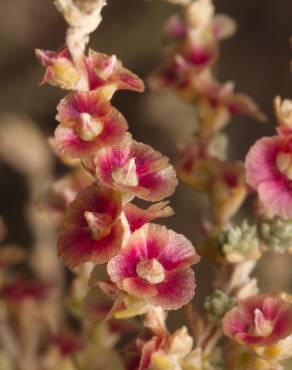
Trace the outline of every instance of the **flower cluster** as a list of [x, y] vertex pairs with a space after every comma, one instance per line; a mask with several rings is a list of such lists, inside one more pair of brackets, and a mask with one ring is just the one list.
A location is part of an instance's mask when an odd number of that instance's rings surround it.
[[[256, 278], [250, 276], [263, 252], [291, 253], [292, 249], [292, 191], [292, 101], [275, 98], [275, 109], [278, 122], [277, 135], [259, 140], [251, 149], [245, 163], [227, 160], [228, 138], [223, 131], [232, 117], [241, 114], [263, 122], [265, 116], [249, 97], [235, 92], [233, 82], [220, 83], [215, 77], [213, 67], [219, 55], [221, 41], [231, 36], [236, 28], [235, 22], [226, 15], [216, 14], [211, 0], [167, 0], [181, 6], [180, 14], [170, 18], [165, 27], [166, 38], [165, 59], [151, 75], [150, 82], [156, 88], [170, 88], [182, 99], [196, 109], [197, 126], [191, 138], [179, 147], [177, 168], [180, 179], [195, 189], [207, 195], [210, 217], [202, 220], [203, 239], [198, 247], [202, 255], [215, 264], [213, 285], [215, 290], [204, 299], [204, 310], [198, 310], [191, 304], [197, 285], [192, 266], [201, 260], [193, 245], [186, 237], [154, 221], [174, 214], [167, 198], [173, 194], [178, 183], [175, 170], [167, 158], [149, 145], [136, 141], [128, 130], [128, 121], [112, 104], [113, 95], [119, 90], [144, 91], [144, 83], [137, 75], [125, 68], [119, 58], [88, 49], [89, 36], [101, 21], [100, 13], [107, 0], [56, 0], [56, 5], [69, 25], [65, 46], [58, 51], [36, 50], [36, 56], [45, 70], [41, 83], [46, 83], [68, 91], [57, 106], [57, 126], [49, 142], [53, 151], [71, 171], [55, 182], [39, 199], [38, 206], [53, 218], [58, 229], [57, 252], [63, 263], [72, 273], [64, 301], [59, 300], [64, 294], [61, 281], [42, 278], [35, 267], [43, 256], [33, 256], [28, 278], [9, 268], [23, 260], [23, 249], [3, 243], [0, 250], [0, 369], [81, 370], [95, 369], [114, 370], [282, 370], [282, 361], [292, 356], [292, 299], [287, 293], [261, 294]], [[258, 192], [255, 222], [245, 220], [237, 225], [231, 222], [252, 188]], [[186, 306], [188, 329], [184, 326], [171, 333], [166, 326], [167, 312]], [[0, 243], [5, 239], [6, 229], [0, 217]], [[114, 344], [126, 345], [126, 351], [117, 351]]]
[[180, 147], [177, 169], [182, 180], [197, 190], [205, 192], [209, 198], [215, 221], [219, 223], [224, 223], [235, 214], [245, 198], [247, 193], [244, 175], [244, 169], [241, 162], [229, 162], [225, 161], [227, 140], [222, 130], [233, 116], [239, 114], [249, 116], [261, 121], [266, 118], [252, 100], [245, 95], [234, 92], [234, 86], [232, 82], [220, 83], [214, 76], [212, 68], [219, 55], [219, 42], [231, 36], [235, 32], [236, 26], [233, 20], [224, 15], [216, 14], [211, 0], [197, 0], [184, 3], [180, 16], [171, 17], [166, 26], [166, 33], [169, 40], [163, 64], [152, 74], [150, 81], [154, 87], [165, 87], [172, 88], [184, 100], [197, 108], [198, 126], [191, 140]]
[[[61, 224], [57, 244], [58, 254], [66, 266], [73, 270], [80, 269], [86, 263], [97, 265], [107, 264], [108, 277], [115, 287], [115, 296], [124, 298], [124, 302], [137, 299], [147, 306], [159, 306], [166, 310], [177, 309], [186, 304], [193, 298], [195, 287], [195, 278], [191, 266], [200, 260], [191, 243], [183, 236], [165, 227], [149, 223], [157, 218], [170, 216], [173, 212], [166, 202], [160, 202], [173, 193], [177, 184], [176, 173], [166, 157], [148, 145], [135, 141], [127, 130], [128, 126], [126, 119], [111, 103], [111, 98], [117, 90], [129, 90], [140, 92], [144, 90], [143, 80], [125, 68], [115, 55], [110, 56], [90, 50], [80, 56], [77, 62], [67, 46], [61, 50], [56, 52], [40, 50], [35, 51], [38, 59], [45, 68], [45, 73], [42, 81], [71, 91], [58, 103], [56, 119], [59, 123], [50, 142], [58, 156], [81, 161], [83, 169], [77, 168], [74, 173], [59, 181], [45, 197], [41, 204], [57, 215]], [[139, 208], [132, 202], [135, 197], [152, 202], [158, 202], [146, 209]], [[84, 176], [84, 169], [92, 180]], [[102, 283], [97, 279], [93, 284]]]
[[[219, 42], [232, 35], [236, 27], [234, 22], [229, 17], [215, 14], [214, 7], [210, 0], [169, 1], [181, 5], [181, 14], [170, 18], [165, 27], [167, 43], [162, 64], [151, 74], [150, 83], [155, 88], [170, 88], [182, 99], [196, 108], [197, 124], [195, 132], [187, 142], [179, 146], [178, 173], [181, 180], [198, 191], [207, 194], [212, 218], [203, 222], [203, 230], [206, 237], [199, 246], [200, 253], [216, 264], [217, 269], [214, 284], [217, 289], [205, 301], [206, 314], [202, 315], [190, 308], [189, 316], [194, 342], [189, 347], [185, 344], [186, 353], [181, 353], [178, 360], [162, 341], [152, 340], [143, 347], [142, 358], [148, 358], [150, 369], [192, 369], [208, 370], [219, 369], [278, 370], [283, 369], [281, 361], [291, 356], [292, 313], [291, 299], [284, 294], [275, 296], [259, 294], [257, 279], [250, 276], [259, 259], [265, 251], [281, 253], [291, 252], [291, 189], [292, 174], [290, 170], [292, 114], [292, 102], [275, 98], [275, 106], [278, 123], [277, 136], [261, 139], [252, 147], [245, 161], [227, 161], [227, 149], [228, 139], [223, 130], [232, 117], [239, 114], [253, 118], [261, 122], [265, 120], [265, 116], [251, 99], [245, 95], [235, 93], [233, 82], [221, 83], [214, 77], [212, 68], [219, 55]], [[245, 220], [240, 225], [233, 225], [231, 219], [238, 211], [252, 188], [258, 192], [257, 219], [251, 224]], [[219, 340], [224, 334], [228, 341], [219, 346]], [[213, 358], [214, 353], [218, 354], [217, 359]], [[191, 357], [191, 363], [185, 362]]]

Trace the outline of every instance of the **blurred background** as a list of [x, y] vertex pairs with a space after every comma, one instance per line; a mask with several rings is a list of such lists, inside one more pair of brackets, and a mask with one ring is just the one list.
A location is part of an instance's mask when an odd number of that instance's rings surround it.
[[[43, 70], [34, 57], [34, 48], [57, 49], [64, 43], [66, 26], [61, 16], [55, 9], [51, 0], [1, 0], [0, 5], [0, 131], [15, 143], [3, 154], [4, 144], [0, 141], [0, 156], [2, 147], [2, 157], [0, 164], [0, 213], [8, 225], [8, 241], [30, 247], [33, 236], [27, 221], [25, 208], [29, 200], [29, 185], [18, 158], [21, 145], [32, 155], [26, 157], [29, 163], [34, 157], [34, 145], [25, 134], [26, 126], [31, 124], [29, 120], [35, 121], [43, 138], [52, 134], [56, 124], [54, 118], [56, 105], [65, 92], [47, 85], [39, 87], [37, 82], [42, 78]], [[276, 2], [272, 0], [259, 1], [249, 0], [214, 0], [217, 12], [231, 15], [238, 23], [238, 30], [234, 37], [222, 43], [222, 53], [216, 68], [219, 80], [233, 80], [236, 84], [236, 90], [249, 94], [257, 101], [269, 118], [268, 124], [258, 124], [248, 118], [236, 118], [227, 129], [231, 138], [231, 158], [243, 158], [251, 144], [260, 136], [272, 134], [274, 129], [272, 99], [277, 94], [292, 99], [292, 84], [290, 72], [290, 37], [292, 33], [292, 0], [283, 0]], [[98, 51], [116, 54], [127, 67], [145, 79], [160, 60], [162, 25], [169, 15], [176, 12], [177, 8], [163, 0], [108, 0], [108, 5], [103, 12], [103, 22], [91, 40], [90, 46]], [[130, 128], [136, 139], [150, 144], [174, 160], [178, 143], [188, 137], [195, 123], [195, 112], [170, 93], [164, 92], [157, 93], [148, 89], [141, 95], [129, 92], [119, 92], [113, 102], [128, 120]], [[194, 194], [193, 190], [181, 185], [171, 200], [177, 214], [165, 222], [171, 227], [187, 236], [195, 243], [198, 236], [201, 204], [204, 200]], [[263, 287], [267, 286], [271, 289], [291, 287], [291, 269], [282, 269], [282, 279], [278, 279], [279, 269], [266, 269], [271, 257], [266, 255], [260, 266]], [[211, 289], [208, 277], [209, 265], [204, 262], [197, 267], [199, 284], [198, 301]], [[21, 120], [23, 135], [10, 132], [8, 121]], [[66, 169], [48, 158], [53, 175], [60, 176]], [[44, 176], [39, 185], [40, 192], [48, 186], [53, 178]], [[287, 266], [287, 257], [277, 257], [276, 267]]]

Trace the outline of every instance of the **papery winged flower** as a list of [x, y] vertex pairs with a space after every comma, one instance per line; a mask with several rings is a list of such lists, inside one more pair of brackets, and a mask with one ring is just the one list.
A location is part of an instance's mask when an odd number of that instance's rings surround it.
[[127, 69], [123, 67], [122, 62], [114, 55], [111, 56], [90, 50], [89, 49], [89, 54], [84, 58], [84, 62], [87, 73], [88, 82], [89, 90], [93, 90], [98, 89], [102, 87], [109, 87], [108, 93], [110, 97], [114, 91], [119, 90], [131, 90], [139, 92], [144, 92], [144, 84], [142, 80], [136, 75]]
[[58, 254], [63, 261], [70, 269], [78, 266], [84, 262], [92, 262], [98, 264], [105, 263], [119, 251], [123, 242], [124, 232], [124, 228], [120, 217], [122, 210], [121, 196], [116, 192], [93, 183], [78, 194], [75, 200], [70, 204], [65, 215], [64, 223], [59, 233], [57, 246], [58, 248]]
[[150, 201], [159, 201], [171, 195], [174, 191], [177, 184], [176, 174], [174, 169], [169, 163], [169, 159], [147, 145], [132, 140], [131, 134], [127, 134], [123, 141], [111, 147], [100, 149], [89, 163], [85, 161], [85, 165], [90, 169], [100, 183], [115, 190], [129, 195], [133, 197], [136, 196], [142, 199]]
[[92, 177], [85, 171], [82, 168], [78, 167], [63, 177], [54, 182], [50, 188], [43, 194], [41, 196], [38, 202], [38, 205], [41, 210], [47, 212], [50, 217], [58, 224], [60, 224], [63, 222], [64, 214], [68, 205], [74, 200], [79, 192], [92, 183]]
[[159, 306], [166, 310], [177, 309], [186, 304], [190, 301], [194, 294], [195, 286], [195, 281], [194, 274], [190, 267], [193, 264], [199, 262], [199, 257], [191, 243], [183, 236], [167, 229], [166, 227], [153, 224], [147, 224], [132, 234], [127, 246], [115, 257], [108, 262], [108, 272], [112, 281], [121, 289], [132, 295], [142, 298], [146, 301], [154, 305]]
[[[192, 81], [193, 94], [195, 93], [199, 97], [203, 96], [211, 109], [219, 108], [224, 109], [231, 115], [244, 115], [249, 116], [259, 121], [266, 121], [266, 116], [261, 111], [253, 100], [246, 95], [234, 92], [234, 84], [231, 82], [221, 83], [215, 79], [213, 75], [209, 69], [206, 69], [195, 78]], [[203, 110], [207, 110], [205, 106]]]
[[292, 304], [280, 298], [271, 296], [259, 295], [257, 296], [252, 296], [238, 302], [238, 306], [233, 308], [224, 316], [222, 324], [224, 334], [230, 338], [242, 344], [249, 346], [266, 346], [278, 343], [281, 340], [291, 335], [292, 333]]
[[208, 196], [217, 217], [222, 220], [232, 217], [241, 205], [247, 194], [247, 190], [244, 167], [242, 163], [238, 161], [234, 162], [230, 162], [213, 157], [211, 151], [210, 142], [194, 137], [181, 151], [181, 158], [177, 165], [178, 174], [183, 181], [197, 190], [205, 192]]
[[60, 123], [55, 132], [55, 139], [54, 146], [61, 155], [67, 155], [73, 157], [82, 157], [91, 154], [99, 148], [105, 146], [111, 145], [122, 139], [128, 127], [126, 120], [120, 112], [111, 106], [109, 102], [97, 91], [81, 92], [72, 93], [63, 98], [57, 107], [58, 113], [56, 118]]
[[56, 52], [52, 51], [37, 49], [35, 54], [40, 62], [46, 69], [44, 76], [41, 82], [42, 84], [47, 82], [52, 85], [61, 87], [68, 90], [75, 89], [80, 78], [80, 73], [76, 68], [67, 47], [65, 47], [60, 50]]

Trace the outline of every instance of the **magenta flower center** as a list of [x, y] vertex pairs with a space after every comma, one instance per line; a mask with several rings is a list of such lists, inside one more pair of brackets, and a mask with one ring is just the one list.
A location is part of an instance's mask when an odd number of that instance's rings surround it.
[[95, 213], [87, 211], [84, 214], [87, 224], [91, 233], [92, 238], [98, 240], [100, 239], [109, 233], [110, 229], [111, 221], [111, 219], [109, 215], [104, 213]]
[[91, 141], [94, 139], [99, 135], [100, 135], [103, 130], [103, 125], [101, 120], [96, 119], [92, 117], [89, 113], [84, 112], [79, 115], [79, 123], [77, 129], [76, 127], [76, 131], [78, 135], [82, 140], [87, 141]]
[[279, 171], [290, 180], [292, 180], [292, 157], [291, 153], [285, 153], [281, 152], [277, 155], [276, 160], [276, 164]]
[[271, 334], [273, 330], [273, 326], [271, 321], [265, 318], [264, 315], [260, 309], [255, 309], [254, 316], [254, 322], [255, 326], [254, 333], [255, 336], [266, 337], [267, 337]]
[[115, 183], [119, 185], [126, 186], [137, 186], [138, 184], [138, 176], [137, 176], [135, 160], [136, 159], [132, 158], [125, 163], [125, 164], [120, 167], [113, 170], [112, 173], [112, 178]]
[[142, 261], [138, 263], [136, 267], [136, 271], [139, 277], [144, 279], [151, 284], [156, 284], [160, 283], [165, 280], [165, 275], [164, 268], [160, 263], [160, 262], [155, 259], [149, 259], [151, 260]]

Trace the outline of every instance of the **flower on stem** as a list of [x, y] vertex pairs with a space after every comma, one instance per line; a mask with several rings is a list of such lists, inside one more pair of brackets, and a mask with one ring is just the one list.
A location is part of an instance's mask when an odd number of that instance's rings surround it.
[[[95, 90], [105, 86], [111, 89], [107, 91], [110, 93], [110, 97], [117, 90], [131, 90], [139, 92], [144, 92], [144, 84], [142, 80], [136, 75], [127, 69], [123, 67], [122, 62], [114, 55], [111, 56], [90, 50], [88, 56], [84, 58], [84, 62], [87, 73], [88, 82], [89, 90]], [[104, 92], [107, 90], [103, 90]]]
[[89, 167], [95, 174], [98, 181], [105, 186], [129, 195], [133, 197], [136, 196], [142, 199], [150, 201], [159, 201], [171, 195], [174, 191], [177, 184], [176, 174], [167, 157], [156, 151], [149, 146], [142, 143], [136, 142], [129, 133], [120, 143], [108, 148], [103, 148], [98, 151], [92, 161], [94, 163], [89, 163], [85, 160], [85, 165]]
[[199, 257], [196, 253], [192, 245], [185, 237], [174, 232], [162, 226], [151, 224], [147, 224], [132, 234], [128, 244], [118, 255], [109, 261], [108, 266], [108, 272], [112, 281], [121, 289], [132, 295], [142, 298], [146, 301], [154, 305], [159, 306], [166, 310], [177, 309], [188, 303], [193, 298], [195, 287], [195, 281], [194, 274], [190, 267], [193, 264], [199, 262]]
[[284, 219], [288, 219], [292, 218], [292, 194], [291, 190], [292, 178], [292, 135], [280, 135], [276, 136], [260, 138], [252, 147], [247, 155], [245, 162], [247, 181], [251, 187], [257, 191], [260, 201], [263, 205], [266, 212], [269, 217], [278, 216]]
[[71, 172], [60, 179], [54, 182], [50, 188], [40, 197], [38, 204], [41, 210], [46, 211], [51, 218], [58, 224], [60, 224], [63, 222], [64, 214], [68, 205], [74, 200], [79, 192], [92, 183], [92, 177], [85, 171], [80, 167], [78, 167]]
[[213, 209], [215, 218], [220, 222], [227, 220], [235, 214], [244, 200], [247, 194], [247, 189], [243, 164], [239, 161], [231, 162], [214, 158], [211, 154], [211, 144], [208, 140], [204, 140], [194, 137], [191, 142], [184, 147], [181, 151], [181, 157], [178, 163], [177, 168], [179, 176], [185, 183], [197, 190], [205, 192], [208, 196]]
[[[229, 115], [244, 115], [249, 116], [259, 121], [266, 121], [266, 116], [261, 111], [253, 100], [246, 95], [234, 92], [234, 84], [230, 81], [225, 83], [221, 83], [215, 79], [213, 75], [209, 69], [206, 69], [193, 80], [193, 89], [199, 97], [203, 96], [205, 100], [204, 102], [209, 104], [209, 109], [216, 109], [220, 108], [225, 110]], [[200, 108], [200, 101], [199, 103], [199, 110]], [[206, 105], [204, 109], [206, 112]]]
[[85, 262], [92, 262], [98, 264], [104, 263], [117, 254], [121, 247], [124, 235], [124, 229], [120, 217], [122, 210], [121, 196], [117, 193], [109, 189], [98, 186], [95, 183], [81, 191], [73, 202], [69, 206], [65, 215], [64, 223], [59, 233], [57, 246], [58, 248], [58, 254], [65, 264], [70, 268], [74, 268]]
[[239, 161], [232, 162], [215, 160], [210, 161], [210, 170], [212, 173], [212, 178], [213, 180], [209, 189], [208, 195], [215, 217], [219, 223], [223, 223], [232, 217], [238, 210], [244, 201], [247, 195], [247, 188], [245, 180], [245, 174], [243, 164]]
[[238, 306], [233, 308], [225, 315], [222, 323], [224, 334], [239, 343], [249, 346], [257, 346], [261, 347], [275, 344], [292, 334], [292, 304], [280, 298], [269, 296], [259, 295], [257, 296], [252, 296], [238, 302]]
[[[193, 345], [193, 339], [188, 333], [186, 327], [182, 327], [173, 334], [168, 336], [164, 342], [159, 342], [160, 346], [156, 346], [151, 354], [149, 368], [152, 370], [161, 370], [184, 369], [193, 369], [187, 366], [187, 362], [189, 362], [187, 356], [190, 356]], [[140, 367], [141, 370], [148, 369], [145, 367]]]
[[75, 66], [73, 62], [67, 47], [66, 47], [56, 52], [37, 49], [35, 54], [40, 62], [46, 69], [43, 79], [40, 84], [42, 84], [46, 82], [52, 85], [61, 87], [68, 90], [75, 89], [80, 78], [80, 75]]
[[55, 147], [60, 154], [79, 158], [94, 153], [98, 148], [111, 145], [122, 139], [128, 127], [128, 125], [121, 113], [111, 106], [109, 102], [97, 91], [85, 92], [71, 93], [61, 100], [57, 108], [58, 112], [56, 118], [60, 123], [55, 132]]

